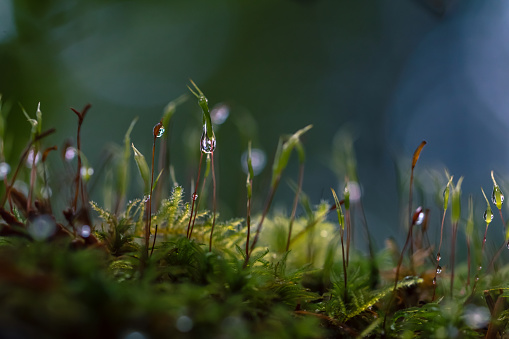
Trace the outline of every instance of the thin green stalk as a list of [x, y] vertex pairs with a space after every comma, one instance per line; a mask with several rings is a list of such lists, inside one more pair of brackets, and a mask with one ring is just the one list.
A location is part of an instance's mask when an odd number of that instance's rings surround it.
[[455, 249], [456, 239], [457, 233], [458, 223], [454, 223], [453, 225], [452, 232], [452, 237], [451, 242], [452, 240], [451, 247], [451, 274], [450, 285], [450, 289], [451, 299], [453, 296], [453, 288], [455, 276]]
[[[193, 215], [196, 199], [197, 201], [197, 188], [199, 184], [200, 175], [202, 162], [203, 157], [203, 153], [200, 153], [200, 158], [198, 170], [197, 179], [195, 186], [194, 192], [192, 195], [192, 199], [190, 216], [187, 231], [187, 238], [190, 239], [191, 235], [191, 222], [193, 222], [193, 228], [194, 226]], [[195, 219], [195, 214], [194, 217]]]
[[210, 153], [211, 157], [212, 176], [213, 184], [213, 219], [210, 236], [209, 243], [209, 252], [211, 252], [212, 248], [212, 243], [214, 227], [215, 227], [216, 215], [216, 182], [214, 166], [214, 159], [213, 152]]
[[261, 218], [259, 223], [258, 224], [254, 239], [253, 240], [252, 244], [251, 244], [249, 253], [246, 257], [243, 267], [247, 267], [250, 257], [252, 254], [256, 246], [263, 223], [266, 216], [267, 215], [274, 197], [275, 193], [280, 181], [280, 176], [279, 176], [275, 178], [275, 180], [271, 186]]
[[56, 130], [52, 128], [38, 135], [32, 140], [28, 144], [24, 150], [21, 156], [15, 171], [11, 179], [10, 184], [6, 185], [6, 191], [4, 196], [0, 205], [2, 208], [9, 199], [9, 201], [12, 213], [12, 204], [10, 201], [10, 193], [15, 181], [16, 180], [22, 165], [24, 162], [33, 144], [38, 141], [49, 135], [53, 134]]
[[[81, 129], [85, 115], [92, 106], [88, 103], [83, 109], [81, 113], [73, 108], [70, 109], [78, 116], [77, 144], [77, 153], [78, 157], [77, 172], [75, 180], [76, 182], [75, 192], [75, 196], [73, 202], [73, 212], [76, 213], [77, 209], [77, 203], [80, 190], [83, 187], [81, 181], [81, 168], [82, 164], [81, 157]], [[82, 204], [85, 204], [84, 195], [82, 195]]]
[[292, 211], [290, 219], [288, 236], [287, 240], [286, 251], [289, 251], [291, 238], [293, 224], [295, 219], [296, 211], [303, 182], [304, 165], [302, 162], [299, 167], [299, 174], [298, 185], [294, 200], [293, 205]]

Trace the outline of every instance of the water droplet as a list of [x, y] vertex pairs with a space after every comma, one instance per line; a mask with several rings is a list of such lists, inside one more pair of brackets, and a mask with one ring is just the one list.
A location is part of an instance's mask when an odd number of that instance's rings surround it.
[[475, 281], [479, 281], [479, 277], [477, 277], [476, 276]]
[[198, 197], [198, 194], [194, 193], [193, 192], [192, 199], [194, 201], [196, 201]]
[[10, 172], [11, 168], [9, 164], [5, 162], [0, 162], [0, 180], [3, 180]]
[[193, 327], [193, 321], [190, 317], [186, 316], [181, 316], [177, 319], [176, 323], [176, 327], [180, 332], [185, 333], [190, 332]]
[[165, 131], [164, 127], [160, 127], [156, 136], [158, 138], [162, 137]]
[[436, 271], [437, 274], [441, 274], [442, 272], [442, 268], [439, 264], [439, 266], [437, 266]]
[[215, 105], [213, 109], [210, 111], [211, 119], [213, 124], [220, 125], [224, 123], [228, 117], [229, 115], [229, 109], [228, 105], [220, 103], [220, 104]]
[[[490, 210], [489, 217], [488, 215], [488, 210], [486, 210], [483, 215], [483, 219], [488, 223], [492, 221], [493, 219], [493, 214]], [[489, 221], [488, 219], [489, 218]]]
[[480, 266], [482, 265], [478, 266], [478, 271], [482, 270], [482, 266]]
[[434, 277], [432, 281], [433, 285], [436, 285], [436, 277]]
[[54, 220], [50, 216], [44, 215], [40, 215], [42, 216], [37, 217], [30, 223], [28, 227], [28, 231], [34, 240], [40, 241], [44, 241], [50, 237], [55, 233], [56, 229], [56, 225]]
[[89, 237], [91, 233], [91, 229], [89, 225], [84, 225], [81, 227], [80, 234], [83, 238], [87, 238]]
[[492, 194], [492, 201], [496, 206], [497, 202], [497, 198], [496, 200], [497, 191], [500, 195], [500, 203], [502, 204], [504, 201], [504, 196], [501, 191], [499, 187], [498, 186], [494, 186]]
[[67, 162], [71, 161], [76, 156], [77, 152], [75, 148], [73, 147], [68, 147], [65, 151], [65, 155], [64, 155]]
[[[258, 175], [265, 168], [266, 162], [266, 155], [264, 151], [260, 149], [254, 148], [251, 151], [251, 164], [253, 169], [253, 173], [254, 175]], [[241, 163], [243, 171], [247, 174], [248, 173], [247, 160], [248, 156], [248, 152], [246, 151], [242, 154], [241, 159]]]
[[509, 248], [509, 241], [508, 241], [506, 247], [507, 245], [508, 250]]
[[26, 162], [26, 166], [29, 168], [32, 168], [32, 164], [34, 163], [34, 156], [35, 158], [35, 164], [37, 164], [40, 160], [40, 152], [35, 153], [34, 149], [32, 147], [29, 152], [27, 156]]
[[436, 260], [439, 262], [441, 260], [441, 256], [440, 253], [437, 253]]
[[203, 133], [200, 142], [200, 147], [202, 152], [207, 154], [211, 153], [215, 150], [216, 144], [216, 139], [214, 133], [215, 132], [212, 132], [212, 136], [210, 139], [207, 135], [206, 124], [204, 124], [203, 129]]
[[421, 206], [419, 206], [415, 211], [415, 212], [412, 219], [413, 223], [413, 225], [421, 225], [424, 219], [425, 215], [423, 211]]

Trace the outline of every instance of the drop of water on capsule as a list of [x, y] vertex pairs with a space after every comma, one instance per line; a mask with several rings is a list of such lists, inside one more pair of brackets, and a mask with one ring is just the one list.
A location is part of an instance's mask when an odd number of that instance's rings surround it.
[[422, 211], [422, 207], [419, 206], [416, 210], [414, 214], [412, 219], [414, 225], [418, 225], [422, 224], [423, 221], [425, 216], [424, 212]]
[[436, 271], [437, 274], [441, 274], [442, 272], [442, 267], [441, 266], [437, 266]]
[[0, 165], [0, 180], [3, 180], [9, 173], [11, 169], [11, 168], [9, 164], [5, 162], [1, 162]]
[[492, 202], [495, 204], [497, 204], [496, 194], [497, 190], [500, 194], [500, 202], [503, 203], [505, 198], [504, 196], [498, 187], [494, 187], [492, 194]]
[[198, 197], [198, 194], [194, 193], [193, 192], [192, 199], [194, 201], [196, 201]]
[[155, 136], [158, 138], [162, 137], [165, 131], [165, 128], [164, 127], [160, 127], [157, 135]]
[[493, 212], [492, 214], [490, 210], [490, 212], [489, 221], [488, 220], [488, 210], [486, 210], [483, 215], [483, 218], [486, 222], [491, 222], [493, 219]]
[[202, 152], [207, 154], [211, 153], [215, 150], [216, 144], [216, 139], [214, 134], [212, 131], [212, 136], [210, 139], [207, 135], [206, 124], [204, 124], [203, 131], [200, 142], [200, 147]]
[[437, 253], [436, 260], [439, 261], [441, 260], [441, 256], [440, 253]]
[[432, 281], [433, 285], [436, 285], [436, 277], [434, 277]]

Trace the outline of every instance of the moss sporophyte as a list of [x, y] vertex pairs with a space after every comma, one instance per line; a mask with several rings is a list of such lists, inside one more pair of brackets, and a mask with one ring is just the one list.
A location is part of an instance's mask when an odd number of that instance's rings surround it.
[[[462, 176], [436, 174], [437, 205], [430, 204], [417, 163], [427, 142], [420, 143], [400, 176], [404, 196], [401, 228], [406, 230], [406, 239], [387, 239], [385, 248], [377, 251], [368, 226], [369, 214], [364, 212], [361, 182], [354, 153], [354, 143], [344, 135], [336, 140], [332, 160], [337, 177], [326, 200], [314, 203], [303, 189], [306, 140], [311, 124], [279, 139], [271, 170], [263, 172], [267, 152], [251, 147], [258, 142], [244, 138], [242, 165], [247, 176], [238, 183], [243, 217], [223, 220], [219, 217], [216, 176], [222, 167], [214, 165], [222, 133], [217, 124], [225, 122], [211, 114], [205, 94], [190, 80], [190, 95], [183, 95], [167, 104], [151, 131], [145, 130], [143, 140], [130, 140], [138, 119], [126, 122], [126, 132], [120, 145], [109, 146], [103, 164], [92, 164], [82, 150], [88, 141], [81, 132], [90, 127], [84, 120], [91, 108], [88, 104], [80, 111], [72, 109], [78, 120], [75, 140], [66, 140], [60, 148], [47, 142], [56, 129], [43, 129], [43, 103], [37, 106], [34, 117], [21, 108], [26, 119], [27, 143], [15, 163], [5, 117], [13, 106], [0, 102], [0, 179], [3, 183], [0, 211], [0, 333], [12, 337], [29, 337], [42, 334], [52, 338], [128, 337], [321, 338], [411, 338], [422, 337], [503, 338], [509, 333], [507, 306], [509, 272], [507, 249], [509, 238], [504, 219], [504, 179], [491, 171], [493, 188], [489, 197], [483, 189], [469, 197], [467, 210], [462, 207]], [[198, 100], [199, 122], [193, 125], [193, 149], [201, 155], [196, 174], [194, 164], [186, 172], [172, 166], [182, 158], [170, 161], [172, 120], [189, 96]], [[295, 181], [287, 180], [294, 193], [289, 202], [288, 212], [280, 208], [271, 209], [278, 188], [292, 165], [299, 166]], [[504, 232], [503, 246], [494, 252], [488, 226]], [[465, 239], [467, 263], [456, 260], [462, 247], [455, 244]], [[142, 152], [149, 142], [153, 142], [150, 164]], [[130, 178], [129, 166], [138, 167], [137, 182]], [[266, 201], [260, 201], [260, 186], [267, 183]], [[486, 207], [476, 206], [476, 196], [483, 194]], [[197, 175], [188, 192], [178, 183], [177, 178], [187, 185]], [[102, 197], [102, 203], [90, 202], [90, 196]], [[493, 218], [493, 207], [499, 211], [500, 218]], [[221, 202], [221, 209], [234, 210]], [[17, 133], [15, 143], [23, 142]]]

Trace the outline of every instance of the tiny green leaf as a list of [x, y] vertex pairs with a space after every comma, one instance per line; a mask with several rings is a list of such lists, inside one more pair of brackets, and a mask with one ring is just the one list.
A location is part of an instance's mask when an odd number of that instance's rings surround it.
[[31, 133], [33, 137], [34, 137], [37, 131], [37, 127], [38, 123], [37, 120], [30, 118], [30, 117], [22, 105], [20, 104], [21, 109], [27, 120], [32, 126]]
[[252, 178], [254, 177], [254, 173], [252, 165], [251, 148], [251, 141], [248, 142], [248, 147], [247, 164], [248, 172], [246, 180], [247, 196], [249, 200], [252, 196]]
[[201, 107], [203, 112], [203, 116], [204, 126], [206, 126], [206, 132], [207, 136], [209, 139], [214, 137], [211, 118], [209, 109], [208, 105], [208, 101], [206, 97], [205, 97], [203, 93], [194, 82], [190, 79], [191, 84], [193, 85], [196, 91], [197, 92], [193, 91], [188, 85], [188, 89], [198, 98], [198, 103], [200, 107]]
[[338, 221], [340, 226], [341, 234], [342, 235], [344, 231], [344, 218], [340, 202], [334, 189], [332, 187], [331, 189], [334, 199], [336, 205], [336, 209], [338, 216]]
[[141, 176], [143, 180], [145, 193], [149, 194], [150, 188], [150, 182], [149, 180], [150, 176], [149, 172], [150, 173], [148, 165], [143, 154], [136, 149], [134, 145], [135, 144], [131, 144], [134, 152], [134, 158], [135, 160]]
[[493, 171], [491, 171], [491, 177], [494, 185], [492, 195], [492, 201], [500, 211], [504, 200], [504, 196], [501, 191], [500, 188], [496, 182]]
[[[294, 133], [292, 136], [290, 136], [286, 142], [282, 142], [282, 139], [279, 140], [278, 148], [277, 149], [273, 167], [272, 183], [271, 185], [273, 186], [287, 165], [292, 151], [300, 142], [299, 137], [312, 128], [312, 125], [308, 125]], [[299, 151], [299, 158], [303, 161], [305, 157], [303, 151]]]
[[461, 194], [461, 186], [463, 179], [461, 176], [456, 185], [456, 187], [452, 186], [453, 187], [452, 194], [452, 212], [451, 216], [452, 220], [453, 223], [457, 223], [459, 221], [461, 212], [461, 200], [460, 202]]
[[482, 192], [484, 197], [487, 204], [487, 207], [483, 217], [487, 225], [488, 225], [491, 223], [493, 216], [489, 202], [482, 187], [481, 186], [481, 190]]

